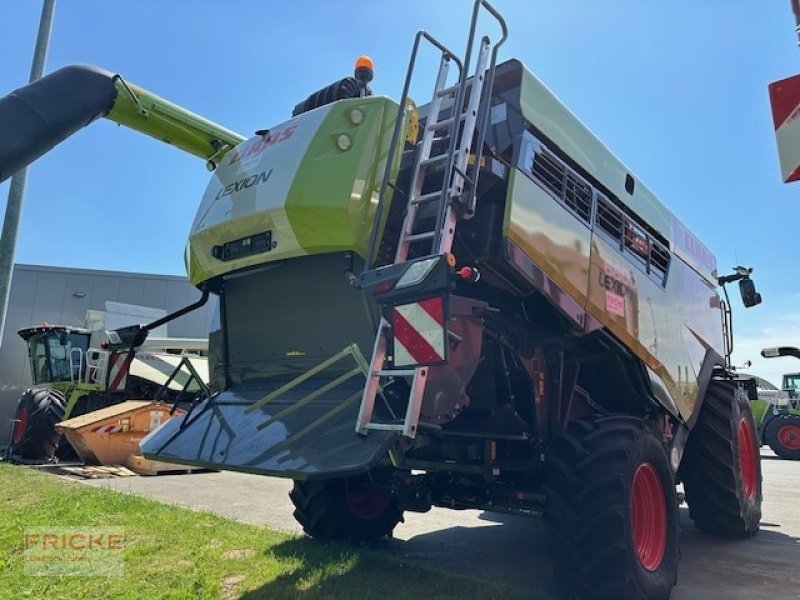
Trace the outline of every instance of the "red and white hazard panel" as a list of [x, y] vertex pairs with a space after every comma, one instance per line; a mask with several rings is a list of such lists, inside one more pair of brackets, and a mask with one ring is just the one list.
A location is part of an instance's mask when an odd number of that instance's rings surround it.
[[126, 386], [128, 373], [134, 354], [129, 352], [124, 354], [118, 353], [112, 354], [109, 358], [108, 391], [113, 391], [124, 390]]
[[445, 298], [441, 296], [403, 305], [394, 306], [391, 310], [394, 346], [393, 361], [395, 367], [438, 364], [446, 361], [446, 345], [447, 333], [445, 321]]
[[108, 434], [113, 433], [117, 433], [123, 431], [124, 429], [123, 425], [118, 424], [116, 425], [99, 425], [94, 427], [90, 429], [91, 432], [98, 433], [104, 433]]
[[788, 183], [800, 179], [800, 74], [772, 83], [768, 87], [777, 142], [781, 171], [784, 182]]

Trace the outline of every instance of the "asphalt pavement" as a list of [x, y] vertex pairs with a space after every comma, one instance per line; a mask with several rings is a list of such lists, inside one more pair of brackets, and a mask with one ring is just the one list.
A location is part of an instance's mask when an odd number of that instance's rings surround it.
[[[764, 501], [761, 532], [753, 539], [730, 541], [707, 536], [694, 529], [685, 507], [681, 508], [681, 556], [677, 586], [672, 595], [673, 600], [798, 600], [800, 596], [800, 462], [782, 461], [767, 450], [762, 452]], [[395, 538], [378, 545], [380, 551], [399, 556], [404, 560], [497, 581], [525, 589], [538, 589], [555, 596], [556, 588], [551, 576], [552, 563], [545, 549], [545, 530], [542, 520], [473, 510], [457, 511], [435, 508], [426, 514], [406, 513], [405, 520], [395, 530]], [[293, 508], [288, 496], [291, 481], [231, 472], [221, 472], [91, 480], [82, 480], [89, 485], [131, 493], [194, 509], [211, 511], [239, 521], [300, 533], [300, 529], [292, 516]]]

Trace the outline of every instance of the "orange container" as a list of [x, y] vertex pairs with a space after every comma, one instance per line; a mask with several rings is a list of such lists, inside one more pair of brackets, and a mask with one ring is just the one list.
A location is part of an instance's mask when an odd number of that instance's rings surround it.
[[[149, 401], [131, 400], [60, 422], [55, 429], [65, 436], [81, 458], [88, 464], [126, 464], [129, 456], [139, 454], [139, 443], [148, 434], [170, 418], [170, 405]], [[185, 411], [176, 410], [175, 416], [181, 415]]]

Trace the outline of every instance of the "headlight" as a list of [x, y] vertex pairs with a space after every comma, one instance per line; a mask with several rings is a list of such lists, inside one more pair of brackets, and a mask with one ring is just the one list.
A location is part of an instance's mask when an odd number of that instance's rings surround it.
[[416, 262], [409, 267], [398, 280], [394, 289], [398, 289], [415, 285], [423, 281], [440, 260], [439, 255], [428, 259]]
[[337, 137], [336, 142], [337, 146], [340, 150], [345, 151], [349, 150], [352, 144], [350, 137], [346, 134], [342, 134]]

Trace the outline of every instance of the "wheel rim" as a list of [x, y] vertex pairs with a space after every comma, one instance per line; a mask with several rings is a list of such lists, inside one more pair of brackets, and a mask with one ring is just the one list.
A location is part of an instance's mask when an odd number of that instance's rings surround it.
[[660, 565], [663, 559], [666, 547], [667, 529], [667, 513], [665, 503], [663, 487], [659, 476], [653, 465], [649, 463], [643, 463], [637, 468], [633, 481], [631, 518], [632, 522], [633, 538], [638, 558], [643, 568], [651, 572], [656, 570]]
[[741, 419], [739, 426], [739, 458], [742, 481], [744, 491], [749, 500], [755, 499], [757, 488], [757, 460], [755, 448], [755, 440], [752, 428], [746, 419]]
[[28, 413], [25, 408], [19, 408], [16, 415], [14, 427], [12, 435], [12, 440], [15, 445], [21, 442], [24, 436], [25, 431], [27, 427]]
[[781, 425], [778, 430], [776, 436], [781, 445], [791, 450], [795, 450], [800, 449], [800, 426], [792, 424]]
[[376, 518], [385, 512], [388, 508], [392, 500], [391, 494], [383, 490], [361, 486], [351, 486], [345, 482], [345, 493], [348, 506], [355, 516], [366, 520]]

